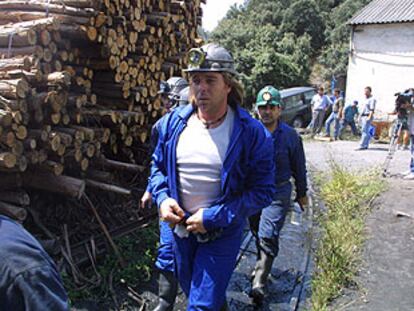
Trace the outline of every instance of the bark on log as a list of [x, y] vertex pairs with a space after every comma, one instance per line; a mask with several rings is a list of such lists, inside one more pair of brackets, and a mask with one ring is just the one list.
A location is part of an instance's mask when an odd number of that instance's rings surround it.
[[18, 191], [1, 191], [0, 194], [1, 201], [9, 203], [14, 204], [25, 206], [29, 205], [30, 203], [30, 198], [26, 191], [20, 190]]
[[137, 173], [145, 171], [146, 167], [145, 166], [128, 163], [102, 158], [101, 160], [100, 158], [100, 163], [105, 167], [112, 168], [117, 170], [133, 172]]
[[12, 173], [3, 173], [1, 174], [0, 183], [0, 189], [4, 190], [5, 189], [15, 189], [20, 187], [23, 185], [23, 181], [20, 174]]
[[90, 17], [93, 13], [93, 9], [86, 8], [80, 9], [59, 4], [50, 4], [50, 3], [33, 0], [29, 1], [22, 0], [22, 1], [5, 0], [0, 2], [0, 10], [5, 10], [9, 9], [27, 11], [35, 11], [55, 13], [71, 15], [77, 16]]
[[27, 172], [23, 175], [23, 181], [24, 185], [30, 188], [56, 193], [80, 199], [84, 193], [85, 187], [85, 182], [82, 180], [68, 176], [61, 175], [57, 176], [51, 173]]
[[0, 214], [3, 214], [17, 221], [22, 223], [26, 218], [27, 216], [27, 212], [24, 208], [14, 205], [4, 202], [0, 201]]
[[98, 182], [90, 179], [86, 179], [86, 186], [91, 188], [95, 188], [104, 191], [108, 191], [113, 192], [118, 194], [130, 196], [131, 195], [131, 191], [127, 189], [117, 186], [114, 185], [101, 182]]

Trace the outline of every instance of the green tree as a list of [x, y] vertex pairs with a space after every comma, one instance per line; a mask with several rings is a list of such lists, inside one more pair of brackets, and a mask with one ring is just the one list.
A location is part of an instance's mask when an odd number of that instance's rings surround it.
[[327, 44], [322, 51], [318, 60], [326, 68], [323, 72], [324, 77], [328, 79], [333, 75], [342, 77], [346, 76], [348, 57], [350, 34], [351, 27], [347, 23], [357, 11], [366, 5], [371, 0], [346, 0], [334, 8], [331, 14], [330, 23], [326, 30], [325, 35], [327, 39]]
[[325, 22], [323, 17], [317, 4], [314, 0], [297, 0], [285, 11], [281, 28], [281, 32], [294, 32], [298, 37], [308, 33], [312, 37], [311, 44], [314, 50], [320, 49], [324, 43]]
[[246, 88], [246, 102], [253, 103], [257, 91], [267, 84], [280, 88], [308, 84], [312, 66], [319, 63], [323, 67], [322, 74], [326, 79], [330, 79], [332, 75], [346, 75], [346, 70], [350, 28], [346, 22], [370, 0], [246, 0], [242, 6], [232, 6], [226, 16], [210, 35], [210, 41], [218, 42], [231, 51], [236, 61], [236, 68], [241, 74], [241, 78]]

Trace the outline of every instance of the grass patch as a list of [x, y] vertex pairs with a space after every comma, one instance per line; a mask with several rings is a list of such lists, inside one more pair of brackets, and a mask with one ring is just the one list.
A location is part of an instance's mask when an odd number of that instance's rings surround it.
[[85, 286], [80, 286], [75, 284], [71, 276], [67, 275], [63, 275], [63, 280], [68, 293], [69, 299], [71, 304], [77, 301], [85, 299], [101, 303], [106, 303], [113, 298], [115, 292], [126, 284], [132, 287], [136, 287], [143, 282], [148, 282], [151, 278], [153, 267], [155, 260], [159, 237], [158, 232], [158, 221], [153, 221], [150, 225], [136, 232], [132, 235], [128, 235], [114, 240], [127, 264], [126, 268], [121, 268], [114, 253], [109, 253], [101, 259], [96, 267], [96, 272], [92, 267], [82, 270], [82, 274], [91, 282], [85, 282]]
[[321, 196], [326, 206], [326, 210], [318, 218], [321, 228], [321, 240], [316, 255], [316, 270], [312, 279], [312, 310], [328, 310], [328, 304], [339, 295], [344, 287], [354, 284], [354, 279], [360, 259], [360, 254], [364, 238], [364, 225], [365, 219], [370, 209], [369, 202], [383, 190], [385, 185], [379, 176], [379, 172], [372, 172], [365, 174], [358, 174], [347, 171], [336, 164], [332, 164], [331, 177], [317, 178], [321, 191]]

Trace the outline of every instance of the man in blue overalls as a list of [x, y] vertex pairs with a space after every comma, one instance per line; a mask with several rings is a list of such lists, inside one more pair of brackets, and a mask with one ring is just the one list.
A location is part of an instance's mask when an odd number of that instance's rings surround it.
[[290, 181], [291, 177], [295, 178], [296, 194], [296, 200], [303, 210], [307, 204], [308, 200], [306, 193], [307, 188], [305, 156], [301, 139], [295, 130], [280, 120], [280, 116], [282, 111], [279, 91], [271, 86], [266, 86], [257, 94], [256, 106], [257, 112], [261, 121], [272, 135], [274, 146], [274, 154], [276, 166], [275, 181], [276, 191], [272, 204], [265, 208], [259, 213], [253, 216], [249, 219], [252, 232], [256, 239], [256, 245], [258, 249], [258, 257], [255, 268], [250, 295], [255, 303], [261, 304], [264, 297], [264, 288], [274, 260], [278, 253], [279, 249], [279, 234], [282, 228], [286, 215], [291, 203], [291, 199], [292, 185]]
[[[155, 265], [159, 271], [159, 278], [158, 282], [159, 288], [159, 302], [154, 311], [172, 311], [177, 294], [178, 287], [178, 283], [174, 275], [173, 234], [167, 222], [160, 221], [160, 238], [157, 259]], [[159, 94], [160, 94], [164, 108], [169, 112], [176, 107], [185, 106], [188, 102], [188, 95], [189, 89], [187, 81], [180, 77], [172, 77], [165, 82], [161, 82]], [[163, 117], [154, 124], [151, 134], [151, 154], [154, 150], [158, 141], [160, 128], [166, 117]], [[141, 207], [151, 206], [152, 202], [152, 190], [151, 179], [149, 178], [146, 191], [141, 199]]]
[[241, 244], [242, 232], [248, 217], [256, 213], [271, 202], [274, 190], [274, 170], [273, 147], [271, 137], [264, 127], [239, 106], [242, 102], [243, 90], [237, 79], [232, 57], [226, 49], [211, 43], [200, 48], [190, 50], [188, 71], [190, 82], [191, 105], [173, 111], [162, 124], [159, 141], [153, 156], [151, 180], [153, 187], [153, 195], [159, 207], [161, 219], [174, 226], [174, 253], [177, 276], [181, 287], [188, 298], [187, 310], [217, 311], [225, 307], [225, 292], [236, 262], [237, 255]]

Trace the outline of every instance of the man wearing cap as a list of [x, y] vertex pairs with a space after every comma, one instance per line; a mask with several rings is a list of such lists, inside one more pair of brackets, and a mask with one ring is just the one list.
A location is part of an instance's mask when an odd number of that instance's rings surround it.
[[174, 226], [174, 251], [177, 275], [182, 289], [188, 298], [187, 310], [218, 310], [225, 309], [225, 292], [235, 265], [241, 242], [243, 228], [248, 217], [256, 213], [271, 202], [274, 189], [274, 170], [273, 149], [271, 137], [260, 123], [255, 120], [245, 111], [239, 107], [243, 97], [243, 89], [237, 80], [232, 57], [226, 49], [215, 44], [207, 44], [198, 49], [190, 49], [188, 69], [192, 104], [172, 112], [162, 124], [159, 141], [153, 156], [152, 174], [153, 194], [160, 210], [160, 218]]
[[250, 295], [255, 303], [260, 305], [264, 298], [264, 288], [274, 260], [278, 253], [279, 249], [279, 234], [281, 230], [288, 210], [291, 204], [292, 185], [290, 181], [291, 177], [295, 178], [296, 194], [296, 200], [303, 210], [307, 204], [308, 200], [306, 193], [307, 189], [306, 170], [306, 164], [302, 141], [297, 132], [279, 119], [282, 111], [279, 91], [271, 86], [266, 86], [257, 94], [256, 107], [259, 118], [272, 135], [274, 145], [275, 171], [275, 180], [276, 192], [273, 198], [273, 202], [257, 214], [249, 218], [250, 226], [253, 234], [256, 239], [256, 243], [258, 254], [256, 265], [253, 274], [252, 288]]
[[[172, 311], [177, 294], [178, 287], [178, 283], [174, 273], [173, 234], [167, 222], [160, 221], [160, 237], [158, 249], [158, 255], [155, 264], [159, 272], [159, 278], [158, 282], [159, 288], [159, 301], [154, 311]], [[188, 104], [188, 95], [189, 89], [187, 81], [180, 77], [172, 77], [165, 82], [161, 81], [159, 93], [164, 107], [169, 112], [176, 107], [181, 107]], [[154, 125], [151, 132], [151, 154], [154, 150], [158, 141], [161, 124], [166, 120], [166, 115], [157, 121]], [[141, 207], [151, 206], [152, 202], [152, 189], [151, 178], [149, 178], [147, 188], [141, 199]]]

